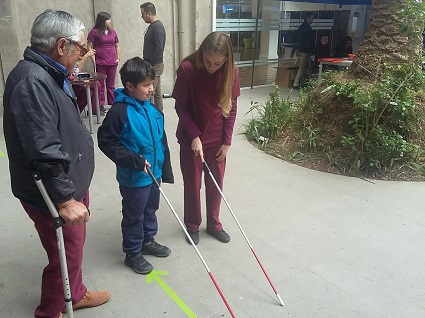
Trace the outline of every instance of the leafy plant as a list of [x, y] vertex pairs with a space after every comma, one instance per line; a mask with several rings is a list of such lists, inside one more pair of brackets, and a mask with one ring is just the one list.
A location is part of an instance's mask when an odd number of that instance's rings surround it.
[[292, 119], [293, 103], [289, 98], [283, 98], [277, 86], [276, 86], [274, 91], [269, 94], [269, 98], [262, 105], [256, 101], [251, 101], [251, 106], [249, 111], [244, 115], [251, 114], [252, 118], [245, 127], [246, 127], [246, 134], [249, 140], [253, 140], [264, 146], [269, 139], [274, 139], [280, 131], [290, 123]]
[[401, 12], [401, 23], [402, 21], [401, 29], [401, 33], [407, 36], [414, 41], [413, 38], [421, 36], [424, 27], [425, 15], [425, 2], [418, 0], [404, 0], [402, 4], [395, 7], [396, 11]]
[[301, 133], [301, 138], [299, 142], [299, 145], [301, 149], [310, 151], [313, 150], [317, 150], [320, 143], [322, 139], [320, 136], [320, 129], [313, 127], [310, 123]]
[[417, 156], [417, 147], [409, 141], [409, 137], [415, 135], [418, 121], [420, 114], [416, 105], [415, 92], [425, 84], [425, 78], [423, 72], [412, 69], [411, 65], [400, 65], [393, 67], [389, 66], [378, 81], [367, 88], [353, 81], [343, 83], [334, 81], [331, 85], [337, 97], [351, 100], [355, 108], [354, 115], [348, 124], [351, 129], [351, 133], [346, 133], [341, 139], [342, 145], [352, 152], [351, 170], [357, 172], [358, 170], [373, 171], [392, 168], [395, 162], [408, 160]]
[[410, 167], [413, 171], [417, 172], [422, 175], [425, 176], [425, 166], [420, 165], [416, 163], [411, 162], [409, 166], [410, 166]]

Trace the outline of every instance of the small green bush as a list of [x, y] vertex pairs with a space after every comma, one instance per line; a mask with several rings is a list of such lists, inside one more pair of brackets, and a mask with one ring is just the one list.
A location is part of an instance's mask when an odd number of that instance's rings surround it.
[[351, 99], [355, 109], [353, 117], [348, 123], [350, 132], [343, 135], [341, 141], [343, 147], [352, 151], [352, 159], [350, 163], [350, 170], [354, 171], [359, 170], [370, 172], [392, 168], [395, 162], [403, 162], [415, 160], [418, 156], [419, 148], [411, 142], [411, 138], [417, 134], [419, 118], [422, 114], [416, 103], [416, 94], [425, 83], [424, 72], [413, 70], [407, 65], [402, 66], [388, 67], [379, 80], [366, 89], [358, 82], [333, 82], [330, 87], [335, 90], [336, 96]]
[[386, 66], [385, 70], [376, 82], [367, 84], [351, 78], [343, 73], [327, 75], [321, 82], [313, 83], [307, 88], [301, 91], [298, 102], [293, 102], [287, 98], [282, 97], [277, 87], [263, 104], [253, 101], [248, 112], [252, 117], [246, 126], [247, 138], [256, 142], [263, 147], [267, 147], [273, 139], [284, 136], [296, 142], [291, 143], [282, 157], [297, 163], [312, 161], [324, 158], [330, 166], [336, 167], [341, 173], [351, 175], [372, 174], [390, 170], [401, 165], [417, 167], [411, 163], [423, 164], [425, 156], [420, 144], [415, 143], [425, 139], [423, 128], [420, 124], [424, 121], [424, 108], [417, 102], [424, 99], [425, 75], [423, 71], [410, 65]]
[[265, 104], [261, 104], [255, 101], [251, 101], [251, 105], [250, 110], [245, 114], [250, 114], [253, 116], [246, 126], [245, 124], [247, 138], [256, 142], [263, 146], [266, 146], [268, 140], [276, 138], [277, 134], [283, 130], [284, 128], [288, 126], [292, 119], [293, 108], [294, 104], [289, 98], [283, 98], [280, 93], [278, 87], [276, 86], [274, 91], [269, 94], [269, 98], [265, 102]]

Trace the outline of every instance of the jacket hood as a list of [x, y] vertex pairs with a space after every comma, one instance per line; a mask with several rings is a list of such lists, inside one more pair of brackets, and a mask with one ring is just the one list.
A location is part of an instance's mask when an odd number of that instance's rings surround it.
[[151, 105], [150, 100], [142, 101], [134, 98], [126, 94], [126, 90], [123, 88], [118, 88], [114, 90], [115, 99], [114, 103], [125, 103], [136, 108], [139, 108], [143, 106], [147, 106]]

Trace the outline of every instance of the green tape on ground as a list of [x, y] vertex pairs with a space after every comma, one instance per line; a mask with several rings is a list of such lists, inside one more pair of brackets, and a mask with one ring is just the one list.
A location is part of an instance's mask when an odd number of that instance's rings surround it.
[[180, 297], [178, 297], [170, 287], [161, 279], [160, 275], [164, 276], [168, 275], [168, 272], [164, 271], [160, 271], [154, 270], [146, 276], [146, 283], [151, 283], [154, 279], [158, 284], [173, 300], [183, 311], [188, 317], [192, 318], [196, 318], [197, 316], [183, 301]]

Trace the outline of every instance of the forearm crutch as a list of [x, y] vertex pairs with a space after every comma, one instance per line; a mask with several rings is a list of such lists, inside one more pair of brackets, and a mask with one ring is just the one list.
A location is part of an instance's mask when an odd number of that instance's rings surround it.
[[215, 185], [221, 196], [223, 200], [227, 206], [231, 214], [238, 226], [251, 250], [259, 265], [265, 275], [275, 294], [280, 304], [280, 305], [284, 306], [284, 304], [281, 298], [273, 284], [266, 271], [255, 252], [249, 240], [244, 231], [237, 218], [225, 197], [223, 193], [215, 179], [210, 169], [205, 160], [204, 159], [203, 163], [206, 170], [209, 174]]
[[63, 219], [59, 216], [58, 212], [51, 199], [47, 192], [39, 172], [32, 172], [32, 175], [39, 190], [51, 214], [53, 219], [53, 223], [56, 231], [56, 235], [59, 253], [59, 256], [63, 283], [64, 297], [65, 302], [67, 311], [67, 317], [70, 318], [74, 317], [73, 313], [71, 293], [69, 280], [68, 273], [66, 257], [64, 241], [63, 236], [62, 226], [64, 223]]
[[201, 260], [218, 292], [219, 293], [229, 312], [233, 318], [235, 318], [236, 317], [227, 301], [218, 284], [212, 274], [204, 259], [196, 246], [187, 231], [184, 225], [177, 214], [170, 202], [166, 196], [160, 185], [151, 171], [147, 166], [146, 168], [148, 173], [158, 188], [160, 192], [170, 208], [178, 222], [182, 228], [186, 236], [195, 250], [197, 254]]

